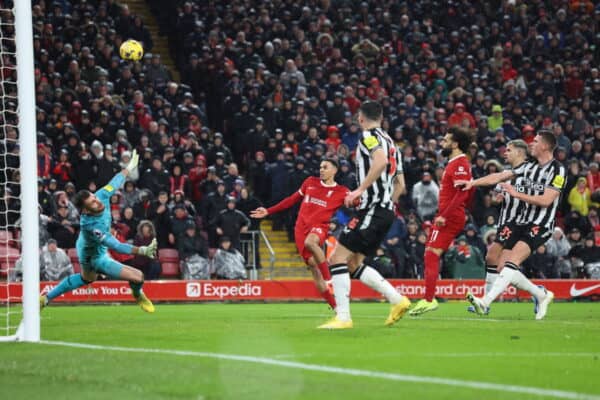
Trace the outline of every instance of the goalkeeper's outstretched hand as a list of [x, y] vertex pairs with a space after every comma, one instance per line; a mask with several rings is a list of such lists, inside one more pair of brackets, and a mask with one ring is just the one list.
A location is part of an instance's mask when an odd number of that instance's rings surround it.
[[132, 153], [131, 158], [128, 164], [125, 168], [128, 172], [129, 173], [130, 173], [138, 167], [139, 160], [139, 156], [137, 152], [138, 151], [134, 149]]
[[157, 241], [155, 237], [148, 246], [140, 246], [138, 249], [138, 254], [141, 255], [148, 257], [153, 259], [156, 258], [157, 245]]

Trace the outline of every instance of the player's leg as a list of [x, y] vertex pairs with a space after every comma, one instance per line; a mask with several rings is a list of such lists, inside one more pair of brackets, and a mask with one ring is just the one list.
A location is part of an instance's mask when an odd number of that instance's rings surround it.
[[489, 248], [485, 258], [486, 274], [485, 281], [484, 294], [490, 291], [492, 286], [497, 278], [499, 273], [498, 264], [503, 248], [501, 244], [495, 241]]
[[[547, 292], [542, 288], [538, 287], [525, 277], [519, 269], [519, 266], [528, 258], [531, 253], [531, 249], [528, 243], [524, 241], [518, 241], [511, 250], [503, 252], [502, 260], [505, 260], [504, 266], [492, 288], [482, 299], [476, 299], [473, 305], [477, 308], [477, 300], [481, 300], [478, 304], [487, 307], [511, 284], [519, 289], [528, 291], [537, 299], [540, 305], [544, 302], [544, 309], [540, 319], [545, 315], [547, 307], [553, 296], [551, 292]], [[537, 318], [541, 310], [538, 310]]]
[[327, 281], [331, 279], [331, 276], [325, 254], [322, 248], [327, 228], [322, 227], [311, 228], [311, 232], [306, 237], [304, 241], [304, 246], [311, 254], [324, 280]]
[[311, 256], [308, 260], [305, 260], [312, 275], [317, 289], [321, 295], [326, 301], [334, 311], [336, 307], [336, 304], [334, 296], [332, 292], [329, 288], [318, 267], [314, 257]]
[[399, 294], [395, 288], [374, 268], [364, 263], [365, 255], [360, 253], [354, 253], [348, 262], [348, 267], [352, 278], [360, 280], [364, 284], [374, 290], [383, 295], [391, 305], [390, 312], [385, 322], [385, 325], [391, 325], [402, 317], [408, 310], [411, 304], [410, 300], [406, 297]]
[[144, 274], [139, 270], [134, 268], [120, 263], [108, 256], [109, 255], [104, 255], [95, 260], [96, 268], [99, 271], [114, 279], [119, 279], [128, 281], [134, 298], [137, 304], [145, 311], [151, 313], [155, 311], [155, 307], [145, 294], [142, 289], [144, 281]]
[[441, 227], [433, 227], [429, 234], [424, 256], [424, 262], [425, 294], [424, 299], [420, 300], [412, 309], [409, 314], [414, 316], [422, 314], [426, 312], [433, 311], [438, 308], [438, 303], [435, 296], [437, 281], [439, 276], [440, 260], [442, 254], [447, 250], [454, 239], [462, 230], [465, 223]]
[[40, 307], [43, 308], [50, 302], [57, 297], [61, 295], [93, 282], [97, 279], [97, 273], [92, 267], [90, 255], [86, 253], [84, 249], [79, 246], [77, 248], [78, 257], [81, 262], [82, 272], [80, 273], [70, 275], [65, 278], [46, 295], [40, 295]]
[[341, 243], [339, 243], [331, 257], [330, 262], [330, 270], [332, 278], [332, 283], [334, 290], [334, 296], [336, 304], [336, 317], [317, 328], [322, 329], [343, 329], [352, 328], [353, 324], [351, 318], [349, 301], [351, 285], [350, 281], [350, 277], [348, 269], [348, 261], [353, 252], [347, 248]]

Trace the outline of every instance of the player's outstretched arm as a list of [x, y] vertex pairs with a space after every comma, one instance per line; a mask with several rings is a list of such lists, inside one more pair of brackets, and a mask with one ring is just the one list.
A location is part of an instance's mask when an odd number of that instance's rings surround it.
[[455, 187], [462, 187], [462, 191], [468, 191], [473, 187], [488, 186], [492, 186], [510, 179], [515, 175], [513, 171], [509, 170], [491, 174], [474, 180], [456, 180], [454, 183]]
[[101, 238], [101, 243], [111, 249], [123, 254], [131, 254], [147, 256], [147, 257], [154, 258], [156, 257], [157, 243], [156, 238], [153, 239], [149, 246], [134, 246], [130, 244], [121, 242], [116, 239], [112, 234], [108, 233]]
[[549, 207], [561, 193], [560, 189], [546, 188], [543, 194], [539, 195], [530, 195], [523, 193], [518, 192], [513, 186], [508, 183], [502, 183], [501, 185], [502, 189], [508, 193], [511, 196], [527, 203], [537, 206], [545, 208]]
[[131, 159], [127, 166], [113, 177], [109, 183], [96, 192], [96, 196], [103, 200], [105, 200], [113, 194], [117, 190], [121, 188], [125, 182], [126, 177], [137, 167], [139, 160], [139, 156], [136, 150], [133, 150]]
[[[265, 210], [268, 213], [262, 217], [256, 217], [251, 214], [251, 218], [264, 218], [264, 216], [276, 213], [287, 209], [291, 207], [300, 201], [303, 197], [300, 191], [296, 191], [291, 195], [275, 205]], [[262, 207], [254, 211], [265, 209]]]
[[250, 218], [261, 219], [265, 217], [269, 214], [266, 208], [262, 207], [260, 207], [256, 209], [250, 212]]

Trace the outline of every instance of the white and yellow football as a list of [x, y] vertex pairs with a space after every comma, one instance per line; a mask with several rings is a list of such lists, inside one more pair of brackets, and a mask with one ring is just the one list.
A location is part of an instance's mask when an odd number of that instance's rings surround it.
[[128, 39], [121, 44], [120, 49], [120, 58], [130, 61], [138, 61], [142, 59], [144, 52], [143, 47], [141, 43], [137, 41], [132, 39]]

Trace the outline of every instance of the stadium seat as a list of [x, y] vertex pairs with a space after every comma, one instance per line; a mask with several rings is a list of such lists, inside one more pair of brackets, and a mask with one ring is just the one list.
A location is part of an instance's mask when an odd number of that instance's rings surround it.
[[180, 265], [179, 263], [167, 262], [161, 262], [161, 278], [176, 278], [174, 279], [180, 278]]
[[81, 267], [79, 263], [77, 262], [73, 262], [72, 260], [73, 270], [74, 268], [74, 273], [81, 273]]
[[159, 249], [158, 254], [159, 261], [162, 263], [164, 262], [179, 263], [179, 255], [177, 250], [176, 249], [166, 248], [162, 248], [164, 249]]
[[9, 268], [13, 267], [20, 256], [20, 250], [11, 247], [0, 246], [0, 276], [4, 277], [7, 276]]
[[76, 249], [74, 248], [71, 248], [67, 249], [67, 254], [73, 264], [77, 263], [78, 265], [79, 263], [79, 261]]
[[158, 254], [159, 261], [161, 265], [161, 278], [180, 278], [180, 265], [179, 254], [176, 249], [165, 248], [163, 249], [159, 249]]
[[11, 231], [1, 230], [0, 231], [0, 245], [7, 245], [5, 244], [11, 245], [13, 239], [13, 235]]

